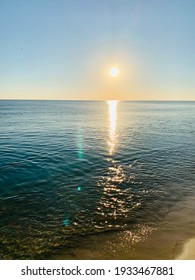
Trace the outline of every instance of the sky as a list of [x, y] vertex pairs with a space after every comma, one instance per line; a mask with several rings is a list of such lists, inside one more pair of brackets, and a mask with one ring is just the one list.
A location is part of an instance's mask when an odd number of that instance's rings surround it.
[[[127, 100], [195, 100], [195, 38], [194, 34], [195, 26], [195, 0], [82, 0], [0, 0], [0, 99], [34, 99], [93, 100], [118, 99]], [[114, 78], [109, 75], [109, 69], [114, 66], [119, 68], [119, 76]]]

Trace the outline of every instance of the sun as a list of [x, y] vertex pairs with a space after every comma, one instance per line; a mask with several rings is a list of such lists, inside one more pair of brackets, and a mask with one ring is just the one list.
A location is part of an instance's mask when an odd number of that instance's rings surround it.
[[119, 74], [119, 69], [117, 67], [113, 67], [109, 69], [109, 75], [112, 77], [117, 77]]

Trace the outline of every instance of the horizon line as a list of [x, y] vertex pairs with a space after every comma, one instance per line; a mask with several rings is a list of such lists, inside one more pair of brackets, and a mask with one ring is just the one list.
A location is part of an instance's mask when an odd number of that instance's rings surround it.
[[110, 101], [133, 102], [195, 102], [195, 100], [170, 100], [146, 99], [137, 99], [139, 100], [131, 99], [111, 99], [32, 99], [18, 98], [14, 99], [10, 98], [0, 98], [0, 101], [71, 101], [69, 102], [77, 101], [81, 102], [91, 101], [89, 102], [95, 101], [93, 102], [102, 101]]

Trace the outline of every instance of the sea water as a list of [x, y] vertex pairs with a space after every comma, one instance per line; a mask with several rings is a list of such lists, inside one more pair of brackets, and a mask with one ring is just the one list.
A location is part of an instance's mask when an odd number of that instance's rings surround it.
[[0, 259], [45, 259], [49, 258], [90, 259], [172, 258], [171, 252], [179, 242], [193, 235], [195, 227], [194, 213], [195, 181], [195, 102], [135, 102], [113, 101], [22, 101], [0, 100]]

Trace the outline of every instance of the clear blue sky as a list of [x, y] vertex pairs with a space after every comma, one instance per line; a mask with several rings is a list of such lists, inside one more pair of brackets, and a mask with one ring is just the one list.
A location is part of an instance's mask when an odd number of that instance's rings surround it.
[[[113, 98], [135, 100], [139, 99], [146, 100], [150, 99], [165, 100], [195, 100], [195, 38], [194, 34], [195, 26], [195, 1], [190, 0], [80, 0], [0, 0], [0, 98], [13, 99], [108, 99]], [[111, 65], [118, 65], [121, 74], [115, 80], [108, 75], [107, 70]]]

